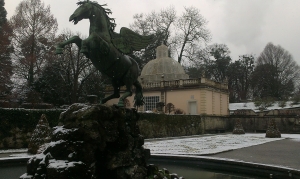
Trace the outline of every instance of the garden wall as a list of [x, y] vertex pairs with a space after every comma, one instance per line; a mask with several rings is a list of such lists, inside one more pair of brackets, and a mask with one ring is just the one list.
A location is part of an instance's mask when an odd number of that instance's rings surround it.
[[145, 138], [151, 138], [172, 137], [181, 136], [198, 135], [206, 133], [214, 133], [222, 131], [222, 132], [226, 130], [229, 126], [228, 125], [228, 118], [224, 117], [214, 116], [210, 116], [188, 115], [175, 115], [153, 114], [141, 113], [140, 116], [139, 126], [141, 131]]
[[[266, 116], [262, 117], [256, 116], [228, 116], [230, 117], [212, 116], [186, 115], [170, 115], [158, 114], [140, 113], [140, 119], [138, 123], [141, 133], [146, 138], [174, 137], [179, 136], [200, 135], [206, 133], [232, 132], [234, 125], [236, 119], [240, 119], [245, 131], [248, 132], [265, 132], [267, 128], [267, 124], [269, 119], [275, 118], [276, 123], [281, 133], [300, 133], [300, 119], [293, 116]], [[42, 114], [45, 114], [48, 120], [50, 127], [54, 127], [58, 124], [59, 116], [63, 110], [59, 109], [55, 110], [39, 110], [17, 109], [6, 109], [0, 108], [0, 149], [17, 148], [27, 148], [31, 135], [37, 124]]]
[[[215, 132], [215, 129], [224, 129], [228, 128], [228, 119], [223, 117], [209, 116], [201, 117], [198, 115], [172, 115], [156, 114], [140, 113], [140, 119], [138, 123], [142, 134], [146, 138], [172, 137], [179, 136], [198, 135], [209, 132]], [[17, 109], [8, 109], [0, 108], [0, 149], [15, 148], [27, 148], [31, 135], [37, 124], [42, 114], [45, 114], [51, 128], [58, 124], [59, 116], [63, 110], [39, 110]]]

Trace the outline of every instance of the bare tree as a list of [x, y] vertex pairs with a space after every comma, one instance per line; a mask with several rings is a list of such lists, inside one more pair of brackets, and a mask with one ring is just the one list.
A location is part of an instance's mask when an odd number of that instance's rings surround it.
[[210, 41], [210, 33], [206, 26], [207, 22], [201, 14], [199, 10], [193, 7], [185, 8], [185, 12], [181, 16], [177, 16], [175, 11], [173, 7], [169, 7], [171, 8], [164, 9], [159, 12], [152, 12], [149, 14], [136, 14], [134, 17], [134, 23], [130, 25], [133, 30], [143, 35], [155, 34], [157, 39], [155, 43], [151, 47], [150, 55], [146, 55], [148, 61], [155, 58], [155, 48], [163, 43], [169, 47], [170, 53], [174, 54], [177, 53], [178, 62], [181, 63], [183, 59], [187, 59], [187, 62], [191, 62], [198, 63], [197, 53], [200, 47]]
[[210, 33], [208, 29], [206, 27], [207, 22], [203, 16], [201, 15], [199, 10], [194, 7], [187, 7], [189, 8], [185, 8], [185, 12], [179, 18], [176, 23], [176, 34], [174, 38], [173, 37], [173, 42], [177, 50], [178, 58], [178, 63], [182, 63], [183, 59], [186, 58], [191, 62], [195, 62], [194, 53], [195, 55], [201, 45], [201, 43], [206, 43], [210, 41]]
[[176, 13], [174, 9], [174, 7], [170, 7], [157, 12], [153, 11], [149, 14], [142, 14], [144, 13], [134, 15], [134, 21], [130, 26], [131, 29], [143, 35], [156, 34], [160, 36], [159, 40], [162, 41], [159, 43], [167, 43], [168, 39], [170, 36], [172, 26], [176, 19]]
[[160, 10], [162, 11], [156, 12], [154, 11], [149, 14], [142, 14], [144, 13], [134, 15], [134, 21], [130, 26], [131, 29], [140, 34], [145, 35], [154, 34], [155, 36], [155, 41], [151, 44], [144, 50], [136, 52], [134, 52], [134, 55], [140, 59], [136, 61], [140, 64], [140, 67], [142, 67], [151, 60], [156, 58], [156, 47], [162, 44], [170, 45], [168, 41], [171, 36], [171, 29], [174, 28], [174, 23], [176, 19], [176, 13], [173, 6], [168, 8]]
[[15, 73], [18, 78], [27, 82], [27, 86], [31, 87], [35, 79], [39, 74], [41, 72], [46, 60], [50, 53], [52, 53], [52, 49], [54, 44], [55, 34], [57, 30], [57, 22], [51, 13], [50, 6], [46, 6], [39, 0], [24, 0], [16, 7], [16, 14], [10, 18], [10, 23], [13, 29], [13, 38], [12, 40], [15, 51], [14, 55], [14, 59]]
[[[252, 79], [254, 84], [258, 77], [265, 78], [266, 70], [261, 71], [259, 66], [264, 66], [268, 65], [268, 67], [274, 70], [269, 70], [268, 76], [270, 78], [265, 80], [273, 83], [264, 83], [267, 89], [271, 89], [269, 90], [273, 92], [269, 96], [276, 98], [280, 100], [285, 97], [290, 96], [294, 90], [295, 84], [299, 78], [300, 69], [290, 53], [279, 45], [276, 46], [271, 43], [268, 43], [260, 55], [257, 60], [256, 69], [256, 77]], [[262, 89], [262, 86], [257, 87]]]

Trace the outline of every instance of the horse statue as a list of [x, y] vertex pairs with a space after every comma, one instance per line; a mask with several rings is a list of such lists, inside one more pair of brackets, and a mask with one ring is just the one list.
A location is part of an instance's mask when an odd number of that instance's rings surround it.
[[[153, 41], [153, 36], [142, 36], [125, 27], [122, 27], [119, 34], [114, 32], [114, 29], [116, 25], [113, 18], [109, 18], [108, 15], [112, 13], [109, 9], [103, 8], [107, 4], [101, 5], [96, 2], [92, 2], [88, 0], [86, 1], [77, 2], [78, 7], [70, 17], [68, 21], [73, 21], [75, 25], [83, 19], [89, 19], [90, 21], [89, 37], [84, 40], [80, 39], [78, 36], [74, 36], [67, 40], [58, 44], [56, 47], [56, 54], [62, 54], [64, 46], [71, 43], [75, 43], [83, 54], [90, 59], [93, 64], [102, 74], [106, 75], [111, 79], [114, 92], [110, 96], [106, 97], [100, 101], [100, 104], [104, 104], [109, 100], [115, 98], [119, 98], [118, 106], [124, 107], [124, 101], [127, 97], [132, 95], [132, 87], [134, 84], [136, 93], [134, 98], [135, 102], [134, 106], [141, 106], [144, 104], [144, 100], [142, 91], [142, 87], [138, 80], [138, 76], [140, 75], [140, 70], [136, 61], [127, 55], [135, 51], [141, 50]], [[125, 85], [126, 87], [125, 93], [120, 98], [120, 87]]]

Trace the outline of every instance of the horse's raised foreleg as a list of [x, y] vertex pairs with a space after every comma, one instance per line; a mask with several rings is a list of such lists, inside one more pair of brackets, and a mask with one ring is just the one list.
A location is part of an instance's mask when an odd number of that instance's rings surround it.
[[78, 46], [79, 49], [81, 49], [81, 45], [82, 39], [78, 36], [74, 36], [69, 39], [56, 45], [56, 52], [54, 53], [59, 54], [63, 54], [63, 50], [64, 46], [69, 44], [74, 43]]

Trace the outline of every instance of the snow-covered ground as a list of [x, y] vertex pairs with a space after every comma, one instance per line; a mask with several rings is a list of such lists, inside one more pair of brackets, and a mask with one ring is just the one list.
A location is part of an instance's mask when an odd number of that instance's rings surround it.
[[[282, 140], [288, 138], [300, 142], [300, 134], [282, 134], [282, 138], [265, 138], [265, 134], [259, 134], [254, 134], [235, 135], [231, 134], [213, 135], [207, 136], [203, 135], [186, 137], [170, 138], [166, 138], [154, 139], [146, 140], [144, 147], [150, 149], [151, 154], [174, 155], [203, 155], [214, 154], [226, 151], [248, 147], [278, 140]], [[9, 157], [27, 157], [31, 156], [27, 154], [27, 149], [19, 149], [17, 150], [0, 150], [0, 154], [9, 154]]]
[[300, 135], [296, 134], [282, 134], [282, 138], [265, 138], [265, 134], [249, 134], [239, 135], [228, 134], [224, 135], [202, 136], [186, 138], [181, 138], [165, 140], [159, 140], [155, 141], [155, 140], [145, 142], [144, 147], [150, 149], [151, 154], [178, 155], [203, 155], [214, 154], [226, 151], [248, 147], [261, 144], [278, 140], [282, 140], [286, 138], [291, 138], [300, 142]]
[[28, 149], [23, 149], [25, 148], [21, 149], [14, 149], [4, 150], [0, 150], [0, 154], [4, 154], [15, 153], [22, 153], [27, 152]]

